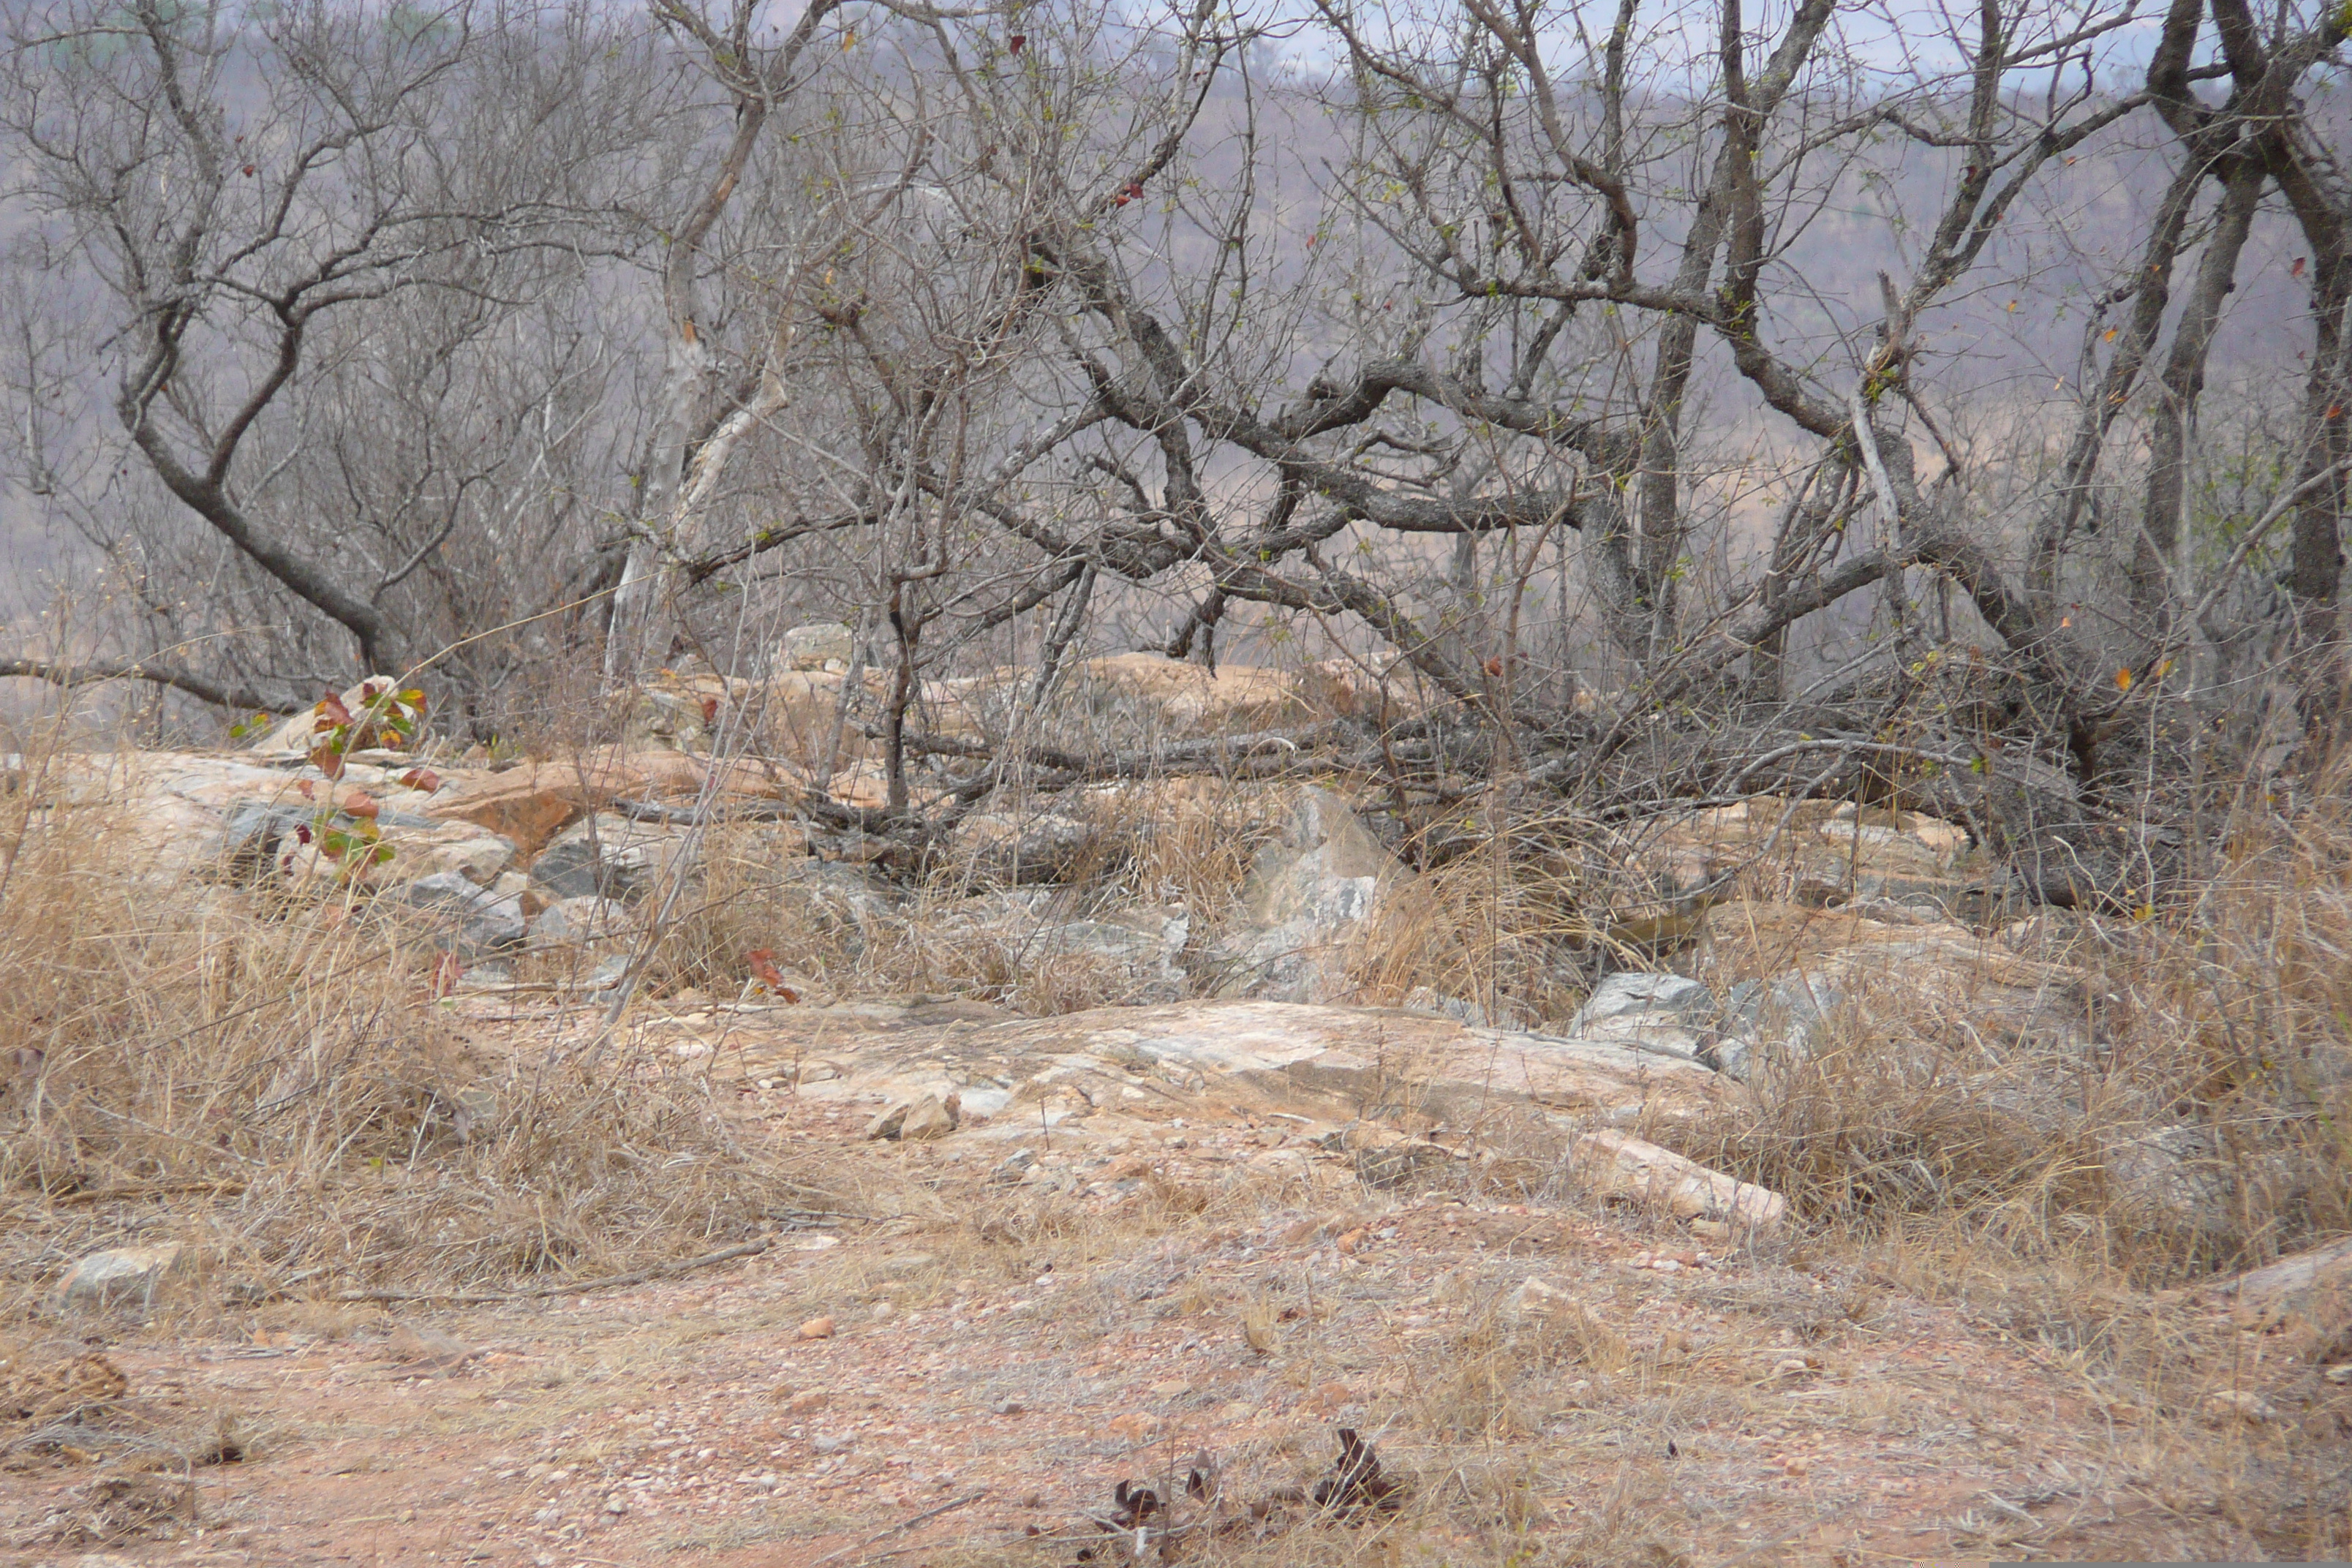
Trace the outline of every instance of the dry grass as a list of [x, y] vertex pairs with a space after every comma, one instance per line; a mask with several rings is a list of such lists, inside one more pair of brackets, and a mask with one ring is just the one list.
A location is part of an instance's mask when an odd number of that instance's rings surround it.
[[[944, 856], [910, 887], [887, 889], [853, 867], [813, 861], [781, 842], [777, 829], [739, 825], [712, 828], [705, 842], [700, 878], [655, 955], [656, 984], [732, 995], [753, 973], [746, 955], [761, 951], [819, 994], [835, 997], [919, 993], [968, 997], [1038, 1016], [1126, 1003], [1171, 1000], [1198, 988], [1183, 963], [1209, 947], [1234, 913], [1255, 852], [1277, 831], [1281, 803], [1219, 781], [1185, 779], [1107, 788], [1051, 806], [1088, 825], [1087, 844], [1060, 885], [1003, 888], [988, 884], [970, 857]], [[1072, 944], [1055, 934], [1069, 924], [1144, 910], [1136, 937], [1158, 937], [1150, 911], [1183, 916], [1189, 926], [1164, 964], [1152, 942]]]
[[2189, 900], [2147, 920], [2066, 919], [2055, 952], [2082, 971], [2087, 1008], [2074, 1029], [2002, 1028], [1961, 1006], [1927, 1005], [1901, 987], [1858, 990], [1829, 1011], [1806, 1060], [1759, 1077], [1754, 1104], [1732, 1121], [1682, 1133], [1685, 1151], [1783, 1192], [1815, 1221], [1851, 1226], [1933, 1224], [1972, 1230], [2025, 1258], [2090, 1253], [2142, 1285], [2255, 1265], [2351, 1227], [2344, 1114], [2352, 1108], [2352, 820], [2340, 793], [2296, 822], [2244, 818], [2232, 826], [2228, 859]]
[[147, 875], [140, 829], [106, 805], [69, 805], [41, 787], [37, 763], [25, 786], [5, 798], [0, 962], [16, 979], [0, 996], [0, 1197], [10, 1208], [0, 1268], [17, 1306], [29, 1304], [73, 1258], [108, 1245], [179, 1241], [197, 1274], [258, 1290], [297, 1274], [345, 1285], [446, 1287], [585, 1275], [702, 1250], [753, 1234], [772, 1212], [808, 1204], [807, 1184], [734, 1142], [705, 1085], [613, 1041], [604, 1048], [527, 1062], [468, 1038], [434, 998], [432, 945], [329, 894], [305, 897], [213, 880]]

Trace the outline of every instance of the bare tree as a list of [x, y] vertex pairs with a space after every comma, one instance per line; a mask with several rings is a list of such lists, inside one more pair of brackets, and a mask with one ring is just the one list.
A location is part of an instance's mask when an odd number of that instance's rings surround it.
[[[50, 254], [89, 258], [124, 441], [166, 500], [224, 547], [205, 602], [302, 606], [288, 668], [332, 666], [329, 631], [375, 661], [466, 641], [464, 679], [485, 689], [600, 627], [608, 680], [699, 642], [716, 606], [830, 610], [873, 630], [885, 693], [852, 719], [884, 738], [892, 810], [908, 809], [929, 679], [1021, 647], [1038, 673], [1010, 722], [1092, 638], [1201, 658], [1298, 628], [1425, 682], [1505, 764], [1560, 784], [1618, 774], [1685, 717], [1747, 712], [1673, 787], [1738, 777], [1795, 729], [1868, 731], [1958, 667], [1990, 658], [2012, 685], [1998, 719], [2095, 784], [2126, 722], [2160, 693], [2206, 700], [2219, 655], [2269, 637], [2313, 673], [2335, 667], [2347, 476], [2347, 181], [2308, 89], [2341, 68], [2341, 7], [2172, 0], [2153, 47], [2136, 43], [2128, 0], [1864, 16], [1816, 0], [1778, 13], [1439, 0], [1421, 11], [1069, 8], [1048, 15], [656, 3], [646, 21], [450, 10], [420, 26], [317, 10], [236, 38], [194, 12], [22, 30], [11, 119]], [[2306, 368], [2273, 478], [2211, 519], [2199, 414], [2217, 369], [2244, 363], [2243, 284], [2280, 236], [2295, 241]], [[2084, 217], [2118, 183], [2150, 191], [2126, 227]], [[204, 627], [148, 604], [151, 647], [185, 647]], [[21, 359], [69, 379], [59, 344], [27, 339]], [[1580, 660], [1621, 693], [1587, 714]], [[1001, 775], [1001, 757], [954, 784], [966, 802]], [[126, 582], [156, 574], [113, 531]], [[551, 28], [554, 66], [524, 67]]]

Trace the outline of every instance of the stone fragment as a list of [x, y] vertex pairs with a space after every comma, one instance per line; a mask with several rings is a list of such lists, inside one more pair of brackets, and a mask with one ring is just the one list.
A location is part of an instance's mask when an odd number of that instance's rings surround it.
[[805, 1321], [797, 1329], [798, 1337], [808, 1342], [832, 1338], [835, 1331], [835, 1321], [831, 1315], [824, 1315]]

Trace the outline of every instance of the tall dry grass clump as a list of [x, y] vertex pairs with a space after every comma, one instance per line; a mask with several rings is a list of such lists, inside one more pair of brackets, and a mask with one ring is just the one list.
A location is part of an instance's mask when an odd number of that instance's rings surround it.
[[[1166, 1001], [1198, 992], [1214, 977], [1189, 971], [1236, 915], [1255, 855], [1279, 829], [1282, 798], [1213, 777], [1137, 781], [995, 808], [1015, 825], [1049, 817], [1072, 847], [1048, 882], [1014, 882], [1003, 863], [946, 842], [916, 874], [895, 886], [853, 864], [815, 860], [793, 841], [793, 830], [759, 823], [714, 825], [703, 842], [696, 879], [652, 959], [656, 984], [732, 994], [759, 972], [748, 955], [761, 952], [822, 997], [924, 994], [961, 996], [1041, 1016], [1114, 1005]], [[1174, 948], [1167, 966], [1150, 960], [1155, 942]], [[1160, 921], [1183, 921], [1172, 934]]]
[[2140, 1286], [2255, 1266], [2352, 1226], [2352, 819], [2339, 767], [2294, 817], [2242, 800], [2214, 835], [2215, 862], [2167, 906], [2136, 913], [2044, 914], [2010, 928], [2010, 938], [2036, 955], [2067, 963], [2081, 978], [2052, 1007], [2063, 1027], [2005, 1028], [1963, 1005], [1923, 1004], [1914, 988], [1854, 989], [1811, 1026], [1806, 1052], [1754, 1079], [1750, 1101], [1734, 1115], [1674, 1134], [1683, 1151], [1785, 1193], [1807, 1216], [1835, 1225], [1959, 1232], [2032, 1258], [2084, 1258]]
[[336, 890], [300, 895], [245, 879], [226, 864], [167, 870], [182, 846], [107, 801], [70, 803], [35, 761], [18, 767], [0, 820], [0, 959], [13, 981], [0, 991], [0, 1202], [9, 1208], [0, 1270], [21, 1302], [85, 1251], [131, 1239], [178, 1241], [205, 1267], [261, 1285], [300, 1273], [355, 1287], [546, 1281], [660, 1260], [751, 1235], [774, 1212], [814, 1203], [809, 1180], [748, 1153], [730, 1137], [707, 1084], [615, 1040], [528, 1055], [468, 1033], [436, 994], [436, 954], [428, 933], [402, 928]]

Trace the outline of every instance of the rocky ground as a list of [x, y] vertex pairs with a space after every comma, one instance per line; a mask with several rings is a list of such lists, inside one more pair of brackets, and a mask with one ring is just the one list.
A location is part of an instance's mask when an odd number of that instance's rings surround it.
[[[1675, 1216], [1671, 1195], [1570, 1179], [1508, 1182], [1511, 1160], [1446, 1151], [1446, 1123], [1412, 1141], [1349, 1140], [1327, 1064], [1302, 1084], [1255, 1059], [1245, 1037], [1279, 1022], [1267, 1004], [1002, 1022], [971, 1006], [713, 1015], [698, 1007], [656, 1022], [670, 1058], [710, 1072], [746, 1136], [827, 1150], [854, 1205], [782, 1217], [753, 1254], [655, 1283], [475, 1305], [340, 1300], [329, 1290], [233, 1307], [227, 1281], [168, 1273], [149, 1322], [139, 1306], [74, 1310], [15, 1347], [19, 1391], [63, 1366], [85, 1381], [7, 1425], [0, 1536], [24, 1563], [1064, 1563], [1131, 1559], [1136, 1538], [1105, 1533], [1122, 1480], [1175, 1498], [1202, 1452], [1213, 1459], [1228, 1532], [1191, 1542], [1194, 1557], [1265, 1552], [1265, 1561], [1868, 1562], [2209, 1555], [2261, 1550], [2248, 1493], [2288, 1499], [2308, 1445], [2336, 1453], [2352, 1398], [2294, 1336], [2352, 1265], [2334, 1256], [2250, 1291], [2074, 1304], [2074, 1330], [2157, 1313], [2204, 1369], [2193, 1384], [2138, 1392], [2090, 1371], [2055, 1300], [1970, 1302], [1926, 1255], [1808, 1242], [1791, 1227]], [[824, 1038], [898, 1063], [1057, 1060], [1072, 1092], [922, 1141], [867, 1136], [893, 1100], [811, 1071]], [[1327, 1479], [1341, 1427], [1365, 1434], [1407, 1491], [1393, 1512], [1265, 1501]], [[575, 1010], [468, 1001], [482, 1041], [525, 1053], [593, 1026]], [[1192, 1064], [1138, 1098], [1068, 1114], [1162, 1042], [1224, 1039], [1226, 1066]], [[1307, 1009], [1301, 1030], [1428, 1026], [1410, 1015]]]
[[[84, 1156], [0, 1196], [16, 1310], [0, 1325], [0, 1559], [30, 1564], [385, 1563], [1067, 1565], [1080, 1563], [1693, 1563], [2290, 1557], [2351, 1544], [2352, 1245], [2306, 1251], [2249, 1275], [2133, 1272], [2115, 1249], [2150, 1235], [2189, 1258], [2243, 1233], [2253, 1184], [2284, 1213], [2324, 1214], [2306, 1167], [2223, 1135], [2166, 1073], [2135, 1065], [2155, 1014], [2098, 956], [2121, 945], [2098, 917], [2045, 907], [1959, 826], [1918, 813], [1761, 796], [1689, 810], [1605, 847], [1615, 882], [1559, 871], [1537, 925], [1573, 963], [1504, 992], [1449, 920], [1444, 879], [1409, 871], [1339, 779], [1126, 783], [973, 815], [912, 889], [854, 822], [808, 812], [805, 777], [692, 754], [729, 700], [682, 689], [629, 748], [520, 763], [355, 748], [323, 771], [302, 721], [247, 753], [61, 755], [16, 769], [41, 829], [125, 844], [145, 916], [197, 942], [151, 972], [209, 1019], [256, 1011], [205, 982], [223, 930], [394, 944], [393, 992], [336, 997], [446, 1037], [375, 1114], [414, 1118], [406, 1153], [291, 1155], [278, 1109], [349, 1088], [319, 1063], [325, 1012], [208, 1089], [205, 1115], [149, 1126], [139, 1160]], [[437, 1277], [431, 1258], [483, 1256], [433, 1191], [489, 1173], [519, 1202], [532, 1180], [480, 1151], [527, 1147], [550, 1075], [590, 1058], [614, 1103], [692, 1104], [705, 1125], [670, 1154], [621, 1152], [639, 1185], [691, 1189], [732, 1167], [791, 1173], [755, 1216], [713, 1196], [705, 1234], [665, 1234], [604, 1274], [563, 1263], [568, 1212], [498, 1210], [520, 1267]], [[1145, 731], [1180, 737], [1343, 719], [1366, 699], [1339, 682], [1104, 665]], [[0, 1097], [20, 1136], [83, 1113], [58, 1045], [16, 1047]], [[842, 677], [814, 669], [782, 709], [807, 763]], [[2345, 1064], [2306, 1051], [2296, 1089], [2324, 1105]], [[180, 1117], [188, 1090], [142, 1080], [139, 1115]], [[334, 1247], [298, 1234], [305, 1203], [341, 1228]], [[385, 864], [351, 875], [358, 826]], [[170, 1016], [143, 1023], [173, 1050], [191, 1032]], [[598, 1202], [550, 1178], [541, 1205]], [[869, 787], [852, 754], [834, 797]]]

